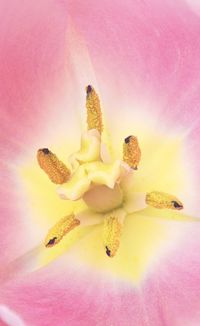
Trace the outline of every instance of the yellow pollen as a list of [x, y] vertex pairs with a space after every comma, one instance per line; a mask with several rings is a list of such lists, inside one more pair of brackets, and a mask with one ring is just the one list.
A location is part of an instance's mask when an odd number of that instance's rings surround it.
[[161, 208], [160, 209], [164, 208], [168, 209], [179, 210], [183, 209], [183, 205], [180, 201], [179, 199], [178, 199], [174, 196], [163, 192], [153, 191], [154, 192], [147, 193], [146, 196], [146, 201], [147, 205], [157, 208]]
[[[179, 210], [183, 209], [183, 204], [174, 195], [157, 191], [137, 193], [140, 189], [136, 181], [135, 192], [132, 187], [132, 176], [131, 169], [137, 170], [141, 157], [141, 152], [137, 137], [130, 135], [124, 139], [123, 148], [123, 159], [108, 160], [106, 156], [106, 152], [101, 141], [103, 128], [101, 107], [98, 95], [92, 86], [88, 85], [86, 89], [87, 131], [83, 134], [79, 151], [69, 156], [68, 161], [71, 170], [47, 148], [37, 150], [37, 159], [40, 167], [54, 184], [64, 185], [58, 188], [57, 192], [61, 199], [69, 200], [62, 203], [61, 211], [65, 205], [70, 205], [72, 214], [63, 217], [49, 230], [44, 241], [45, 247], [49, 248], [54, 246], [60, 242], [64, 236], [79, 225], [83, 226], [101, 224], [103, 221], [103, 243], [105, 254], [109, 257], [114, 257], [119, 249], [124, 219], [130, 213], [134, 213], [148, 206], [160, 209], [166, 209]], [[121, 245], [120, 252], [115, 264], [105, 264], [115, 270], [117, 265], [123, 271], [123, 263], [128, 256], [127, 250], [132, 242], [133, 237], [132, 230], [135, 230], [134, 247], [130, 251], [130, 260], [134, 270], [136, 264], [136, 276], [144, 270], [149, 259], [148, 252], [157, 248], [157, 242], [163, 241], [163, 236], [167, 237], [167, 231], [162, 231], [162, 226], [155, 221], [151, 223], [147, 215], [154, 215], [154, 210], [149, 207], [146, 212], [138, 212], [138, 218], [128, 217], [124, 237], [125, 243]], [[68, 247], [72, 245], [82, 231], [79, 227], [67, 237], [66, 242]], [[57, 201], [47, 201], [51, 217], [58, 211]], [[43, 189], [33, 173], [34, 181], [40, 192], [45, 192], [47, 188]], [[99, 256], [95, 251], [95, 263], [100, 260], [100, 264], [105, 262], [105, 256], [101, 262], [102, 251]], [[98, 242], [97, 235], [95, 231], [87, 240]], [[62, 244], [53, 250], [53, 254], [64, 250]], [[175, 219], [188, 219], [188, 217], [181, 214]], [[167, 216], [178, 215], [167, 211], [163, 213]], [[92, 242], [87, 247], [95, 250], [96, 246]], [[51, 257], [51, 251], [47, 250], [46, 255]], [[153, 237], [157, 238], [156, 242], [152, 244]], [[146, 240], [148, 245], [146, 246], [141, 238]], [[177, 149], [176, 142], [172, 153]], [[83, 234], [89, 232], [88, 228]], [[163, 166], [168, 170], [168, 165]], [[35, 186], [32, 191], [35, 192]], [[62, 213], [57, 215], [63, 216]], [[101, 231], [100, 227], [97, 232]]]
[[126, 138], [125, 138], [123, 146], [123, 161], [127, 163], [130, 167], [136, 170], [137, 170], [141, 157], [141, 151], [138, 142], [137, 138], [134, 136], [130, 136]]
[[103, 240], [106, 251], [106, 254], [110, 257], [114, 257], [119, 247], [120, 243], [120, 239], [122, 230], [122, 226], [119, 222], [117, 218], [113, 216], [108, 216], [110, 217], [106, 217], [104, 221], [103, 236]]
[[70, 176], [70, 171], [65, 165], [65, 164], [60, 161], [55, 154], [54, 154], [46, 148], [42, 149], [39, 149], [37, 153], [37, 158], [39, 165], [45, 172], [53, 183], [58, 184], [62, 184], [68, 181]]
[[87, 118], [88, 130], [93, 129], [97, 129], [101, 135], [102, 129], [103, 131], [102, 116], [100, 104], [100, 101], [98, 96], [96, 92], [92, 86], [88, 85], [86, 88], [87, 95], [86, 98]]
[[47, 247], [51, 247], [60, 242], [64, 235], [65, 235], [80, 224], [80, 221], [77, 219], [75, 217], [72, 213], [71, 215], [64, 217], [57, 222], [49, 231], [45, 240], [45, 246]]

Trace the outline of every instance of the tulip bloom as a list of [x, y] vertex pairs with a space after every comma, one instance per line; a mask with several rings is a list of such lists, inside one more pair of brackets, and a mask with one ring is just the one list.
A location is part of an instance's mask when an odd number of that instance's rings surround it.
[[123, 2], [61, 1], [46, 1], [22, 3], [18, 0], [12, 0], [12, 4], [4, 1], [0, 4], [2, 18], [0, 50], [1, 116], [1, 216], [2, 226], [0, 230], [1, 252], [0, 289], [0, 318], [3, 325], [47, 326], [52, 325], [144, 326], [151, 325], [188, 326], [200, 324], [200, 278], [199, 167], [199, 115], [200, 95], [199, 91], [200, 51], [199, 35], [200, 27], [200, 11], [196, 3], [189, 1], [131, 1]]

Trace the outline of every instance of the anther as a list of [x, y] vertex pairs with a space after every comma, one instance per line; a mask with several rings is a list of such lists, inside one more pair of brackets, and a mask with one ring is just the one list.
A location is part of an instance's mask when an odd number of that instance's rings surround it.
[[127, 163], [132, 169], [137, 170], [141, 157], [141, 151], [139, 146], [138, 141], [136, 137], [131, 135], [132, 136], [129, 136], [124, 139], [123, 150], [123, 161]]
[[151, 192], [146, 194], [146, 201], [147, 205], [152, 206], [152, 207], [161, 209], [164, 208], [168, 209], [179, 210], [183, 209], [183, 205], [179, 199], [172, 195], [167, 193], [155, 191]]
[[44, 148], [37, 151], [37, 158], [39, 165], [44, 171], [48, 176], [53, 183], [58, 184], [62, 184], [68, 181], [70, 177], [70, 173], [69, 169], [65, 166], [65, 164], [58, 159], [56, 155], [51, 152], [48, 148]]
[[87, 120], [88, 130], [92, 129], [96, 129], [101, 133], [103, 129], [102, 118], [102, 116], [100, 102], [99, 98], [96, 92], [92, 86], [90, 85], [89, 84], [86, 88], [86, 94], [87, 92], [86, 100], [87, 116]]
[[45, 240], [45, 246], [47, 247], [51, 247], [60, 242], [63, 237], [64, 236], [80, 224], [80, 222], [73, 214], [65, 217], [64, 217], [57, 222], [49, 231]]
[[103, 235], [104, 245], [106, 250], [106, 254], [110, 257], [114, 257], [119, 247], [120, 243], [120, 241], [122, 226], [119, 222], [118, 218], [113, 216], [108, 216], [110, 217], [106, 217], [104, 221]]

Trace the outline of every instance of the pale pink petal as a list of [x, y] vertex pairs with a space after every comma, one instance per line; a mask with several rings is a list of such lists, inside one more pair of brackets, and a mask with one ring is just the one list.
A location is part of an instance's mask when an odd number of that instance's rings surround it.
[[2, 326], [4, 325], [11, 326], [25, 326], [24, 322], [21, 319], [16, 313], [6, 306], [4, 305], [0, 305], [0, 321]]
[[200, 304], [199, 300], [200, 290], [199, 268], [200, 262], [199, 253], [199, 242], [193, 239], [199, 238], [199, 230], [190, 224], [177, 226], [175, 222], [171, 227], [180, 229], [185, 236], [181, 241], [182, 245], [177, 250], [172, 243], [171, 252], [163, 257], [158, 263], [156, 260], [140, 285], [135, 285], [129, 280], [117, 277], [104, 270], [97, 271], [94, 265], [93, 268], [82, 261], [77, 262], [75, 251], [65, 255], [59, 260], [40, 271], [29, 275], [24, 279], [19, 279], [1, 288], [1, 295], [6, 303], [16, 309], [27, 323], [36, 326], [45, 326], [57, 324], [63, 326], [67, 324], [84, 326], [89, 325], [123, 325], [162, 326], [163, 324], [172, 326], [186, 325], [191, 326], [191, 321], [200, 322]]
[[[96, 77], [98, 79], [99, 91], [105, 113], [106, 129], [111, 130], [109, 136], [113, 143], [116, 158], [121, 155], [123, 138], [132, 133], [137, 135], [143, 152], [149, 149], [149, 160], [153, 157], [155, 152], [160, 151], [160, 145], [154, 142], [157, 136], [170, 142], [171, 137], [182, 142], [181, 149], [186, 157], [185, 168], [188, 172], [192, 181], [191, 189], [186, 191], [187, 185], [182, 191], [181, 196], [187, 197], [190, 212], [197, 215], [198, 209], [199, 179], [194, 175], [199, 166], [199, 127], [200, 123], [198, 114], [200, 97], [199, 88], [199, 66], [200, 44], [198, 40], [200, 25], [199, 17], [186, 1], [156, 1], [150, 4], [145, 1], [127, 1], [123, 4], [118, 0], [114, 7], [110, 4], [100, 2], [94, 5], [92, 1], [88, 0], [87, 2], [70, 3], [69, 9], [74, 25], [84, 41], [95, 69]], [[73, 61], [74, 66], [81, 62], [81, 71], [85, 71], [84, 61], [80, 57]], [[155, 162], [154, 169], [151, 173], [155, 175], [159, 166]], [[84, 83], [85, 79], [81, 73], [79, 80], [80, 84]], [[174, 155], [164, 149], [162, 155]]]
[[[43, 234], [38, 231], [34, 232], [30, 211], [30, 206], [26, 206], [27, 198], [21, 176], [21, 167], [32, 162], [37, 164], [35, 159], [37, 149], [43, 146], [51, 146], [53, 138], [59, 137], [54, 128], [54, 123], [58, 125], [61, 133], [65, 130], [66, 139], [69, 138], [66, 126], [70, 118], [71, 136], [78, 131], [73, 125], [75, 118], [69, 111], [70, 101], [66, 102], [66, 98], [69, 94], [69, 90], [66, 86], [69, 75], [67, 72], [65, 43], [67, 20], [60, 5], [55, 3], [44, 0], [39, 3], [32, 1], [22, 3], [17, 0], [11, 2], [1, 1], [0, 7], [1, 27], [0, 56], [0, 88], [1, 116], [0, 147], [1, 183], [0, 187], [1, 201], [0, 205], [1, 213], [1, 228], [0, 232], [1, 244], [1, 262], [9, 261], [31, 249], [40, 242]], [[63, 128], [60, 122], [63, 121]]]
[[[155, 138], [170, 140], [176, 138], [182, 142], [185, 161], [184, 170], [174, 169], [179, 179], [183, 170], [187, 179], [182, 193], [197, 214], [199, 209], [199, 108], [200, 46], [199, 37], [200, 25], [199, 14], [189, 1], [135, 1], [95, 2], [91, 0], [83, 1], [56, 1], [24, 2], [13, 0], [12, 5], [6, 1], [1, 1], [1, 40], [0, 81], [2, 114], [0, 147], [3, 176], [1, 182], [1, 233], [2, 263], [24, 253], [42, 241], [47, 225], [47, 210], [38, 216], [38, 212], [33, 210], [40, 197], [35, 195], [33, 202], [26, 193], [19, 170], [24, 165], [34, 162], [35, 152], [40, 146], [55, 146], [65, 136], [66, 158], [74, 147], [78, 148], [81, 129], [74, 122], [79, 120], [79, 111], [85, 106], [84, 86], [92, 82], [99, 92], [105, 113], [106, 130], [115, 130], [110, 138], [114, 145], [113, 156], [121, 155], [121, 140], [131, 133], [137, 134], [143, 148], [148, 148], [149, 162], [159, 150], [161, 145], [154, 142]], [[111, 262], [108, 257], [98, 261], [98, 251], [100, 247], [100, 229], [93, 229], [94, 235], [87, 234], [81, 248], [77, 246], [58, 261], [36, 272], [20, 278], [1, 286], [1, 301], [16, 311], [28, 325], [40, 326], [59, 325], [122, 325], [159, 326], [164, 324], [172, 326], [200, 324], [199, 286], [200, 282], [199, 231], [197, 224], [164, 221], [167, 232], [180, 233], [181, 237], [169, 237], [168, 242], [172, 248], [154, 258], [137, 286], [126, 277], [119, 277], [118, 270], [114, 268], [114, 275], [107, 272], [116, 259]], [[150, 179], [157, 182], [156, 173], [165, 177], [164, 189], [168, 183], [174, 189], [172, 173], [163, 170], [156, 161], [149, 173]], [[93, 247], [92, 256], [95, 263], [91, 266], [87, 260], [90, 252], [86, 243]], [[122, 243], [122, 247], [128, 254], [134, 246], [134, 237], [131, 248]], [[174, 154], [162, 149], [160, 154], [167, 157]], [[132, 232], [141, 231], [129, 229], [127, 233], [130, 240]], [[136, 261], [142, 259], [136, 251]], [[126, 267], [132, 262], [125, 259]], [[40, 198], [50, 201], [45, 195]], [[144, 232], [143, 237], [150, 235]], [[98, 265], [103, 262], [102, 269]]]

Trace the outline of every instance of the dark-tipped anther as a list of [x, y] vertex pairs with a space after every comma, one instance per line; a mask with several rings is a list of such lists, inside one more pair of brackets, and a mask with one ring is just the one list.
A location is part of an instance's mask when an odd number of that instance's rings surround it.
[[130, 140], [132, 136], [127, 136], [129, 137], [126, 137], [124, 141], [125, 141], [126, 144], [129, 143]]
[[175, 201], [172, 201], [173, 206], [177, 209], [182, 209], [183, 207], [184, 206]]
[[92, 90], [92, 86], [90, 85], [88, 85], [86, 89], [87, 94], [89, 94]]
[[110, 257], [111, 256], [111, 252], [107, 246], [106, 247], [106, 254]]
[[54, 245], [57, 238], [58, 237], [53, 237], [55, 238], [50, 239], [50, 241], [48, 242], [46, 246], [50, 246]]
[[50, 152], [48, 148], [44, 148], [43, 147], [42, 152], [47, 155], [47, 154], [51, 153]]

